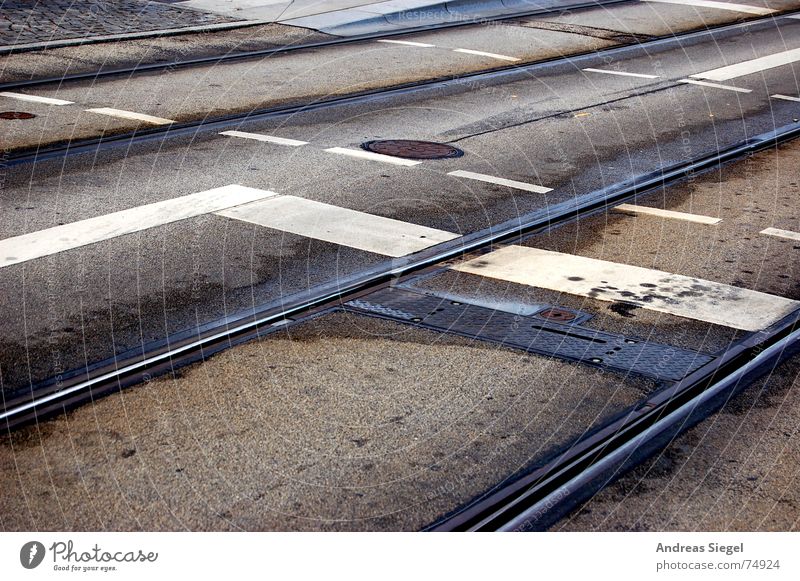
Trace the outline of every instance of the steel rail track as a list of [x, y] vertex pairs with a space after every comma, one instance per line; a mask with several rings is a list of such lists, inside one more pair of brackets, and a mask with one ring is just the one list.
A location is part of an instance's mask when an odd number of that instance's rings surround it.
[[[49, 84], [77, 81], [93, 81], [107, 77], [132, 75], [139, 73], [215, 64], [232, 61], [266, 57], [303, 50], [323, 48], [334, 46], [353, 44], [397, 36], [457, 27], [559, 13], [566, 11], [590, 9], [610, 5], [632, 2], [634, 0], [598, 0], [584, 2], [563, 7], [544, 8], [501, 16], [465, 19], [455, 22], [432, 24], [395, 31], [386, 31], [316, 42], [237, 52], [162, 63], [139, 64], [135, 66], [66, 75], [58, 77], [49, 77], [0, 83], [0, 92]], [[0, 56], [15, 54], [13, 49], [0, 52]]]
[[428, 531], [541, 531], [547, 529], [601, 489], [659, 449], [665, 447], [671, 439], [693, 426], [723, 405], [730, 397], [790, 356], [800, 351], [800, 315], [794, 313], [764, 332], [748, 336], [727, 351], [718, 361], [698, 370], [677, 384], [659, 392], [593, 433], [570, 446], [551, 462], [511, 482], [498, 487], [465, 507], [428, 527]]
[[212, 354], [274, 330], [274, 326], [301, 315], [309, 315], [340, 307], [342, 303], [382, 286], [411, 276], [469, 252], [485, 250], [498, 243], [509, 243], [595, 213], [604, 211], [639, 194], [671, 184], [726, 163], [800, 136], [800, 127], [792, 124], [755, 137], [720, 151], [655, 171], [627, 182], [620, 183], [437, 246], [408, 257], [400, 258], [349, 277], [271, 302], [239, 316], [213, 322], [191, 332], [171, 336], [164, 341], [144, 347], [142, 352], [124, 354], [38, 384], [26, 392], [3, 396], [0, 426], [11, 429], [63, 411], [95, 398], [173, 371], [177, 368], [204, 359]]
[[[581, 61], [601, 57], [617, 57], [643, 49], [650, 50], [676, 43], [700, 41], [706, 37], [728, 31], [758, 26], [767, 26], [775, 20], [774, 15], [661, 37], [636, 44], [630, 44], [579, 53], [563, 57], [555, 57], [524, 65], [507, 65], [487, 70], [455, 75], [450, 75], [371, 90], [305, 103], [261, 109], [248, 112], [195, 120], [163, 126], [141, 129], [113, 135], [77, 140], [44, 147], [28, 148], [7, 152], [3, 160], [6, 167], [93, 152], [115, 147], [128, 147], [155, 140], [196, 135], [202, 131], [220, 130], [246, 122], [259, 121], [332, 107], [366, 102], [374, 99], [395, 97], [429, 89], [435, 89], [480, 81], [484, 82], [522, 73], [531, 73], [569, 64], [578, 67]], [[798, 10], [780, 14], [780, 17], [800, 14]]]

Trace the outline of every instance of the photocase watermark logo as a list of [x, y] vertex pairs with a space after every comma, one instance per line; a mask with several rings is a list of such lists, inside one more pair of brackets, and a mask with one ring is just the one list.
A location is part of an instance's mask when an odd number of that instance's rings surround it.
[[158, 552], [146, 551], [141, 549], [105, 550], [99, 543], [95, 543], [91, 546], [76, 546], [71, 540], [53, 542], [49, 547], [38, 541], [31, 541], [24, 544], [20, 551], [20, 564], [27, 569], [33, 569], [42, 564], [46, 557], [52, 560], [52, 567], [54, 571], [77, 572], [85, 573], [94, 572], [107, 572], [120, 570], [121, 566], [156, 562], [159, 556]]
[[43, 544], [37, 541], [30, 541], [23, 545], [20, 551], [20, 561], [23, 567], [27, 569], [33, 569], [41, 564], [45, 556], [45, 548]]

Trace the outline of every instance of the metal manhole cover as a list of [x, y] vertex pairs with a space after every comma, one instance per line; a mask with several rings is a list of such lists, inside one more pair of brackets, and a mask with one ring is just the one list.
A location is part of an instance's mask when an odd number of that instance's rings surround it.
[[442, 143], [413, 140], [376, 140], [363, 143], [361, 146], [365, 150], [385, 155], [410, 159], [417, 159], [424, 160], [433, 159], [454, 158], [462, 156], [464, 152], [458, 148]]
[[22, 120], [31, 119], [37, 116], [31, 113], [26, 112], [12, 111], [6, 111], [4, 112], [0, 112], [0, 119], [11, 120]]
[[556, 321], [562, 322], [566, 322], [574, 320], [576, 318], [576, 314], [566, 310], [554, 308], [551, 308], [537, 313], [537, 316]]

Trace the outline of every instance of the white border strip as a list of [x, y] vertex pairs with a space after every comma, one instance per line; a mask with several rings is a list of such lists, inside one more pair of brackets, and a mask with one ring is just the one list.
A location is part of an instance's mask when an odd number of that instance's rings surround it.
[[696, 85], [706, 87], [722, 89], [743, 93], [751, 93], [753, 90], [736, 87], [732, 87], [719, 84], [702, 81], [691, 79], [681, 79], [677, 82], [682, 83]]
[[691, 78], [707, 79], [713, 81], [724, 81], [760, 72], [800, 61], [800, 48], [785, 51], [711, 70], [691, 75]]
[[529, 247], [511, 245], [450, 267], [455, 270], [472, 274], [609, 302], [626, 302], [649, 310], [749, 331], [763, 330], [799, 308], [800, 302], [783, 297], [707, 280], [630, 265]]
[[537, 193], [547, 193], [553, 189], [533, 184], [502, 178], [489, 175], [460, 170], [447, 173], [454, 177], [460, 177], [490, 183], [496, 184], [532, 192]]
[[386, 256], [397, 257], [404, 256], [459, 237], [460, 235], [423, 226], [294, 196], [276, 196], [271, 198], [219, 211], [218, 215], [301, 236]]
[[308, 142], [285, 138], [261, 134], [251, 133], [232, 130], [230, 131], [226, 131], [219, 133], [222, 135], [242, 138], [288, 146], [297, 147], [308, 144]]
[[771, 95], [771, 98], [789, 101], [800, 102], [800, 97], [795, 97], [779, 94], [773, 94], [775, 95]]
[[0, 97], [5, 97], [25, 101], [60, 106], [74, 104], [74, 102], [70, 101], [46, 97], [10, 92], [0, 92]]
[[642, 78], [650, 79], [654, 79], [659, 78], [657, 75], [653, 75], [636, 73], [622, 72], [623, 71], [606, 70], [591, 68], [584, 68], [583, 71], [590, 72], [606, 74], [622, 76]]
[[758, 15], [769, 15], [777, 12], [776, 10], [755, 6], [725, 2], [721, 2], [710, 0], [643, 0], [643, 1], [690, 6], [708, 8], [712, 8], [724, 10], [740, 12]]
[[432, 44], [421, 43], [417, 42], [396, 40], [380, 39], [375, 42], [395, 44], [407, 46], [417, 47], [432, 48], [436, 46]]
[[112, 108], [95, 108], [91, 109], [86, 109], [85, 111], [114, 117], [145, 122], [158, 125], [165, 125], [175, 123], [174, 120], [167, 119], [148, 115], [124, 110], [120, 110]]
[[613, 208], [613, 211], [626, 214], [645, 215], [650, 215], [664, 218], [681, 220], [690, 222], [713, 225], [720, 223], [723, 219], [707, 216], [687, 213], [631, 204], [621, 204]]
[[325, 151], [357, 158], [387, 163], [404, 166], [414, 166], [420, 164], [421, 161], [412, 160], [380, 154], [368, 151], [337, 147], [325, 149]]
[[800, 241], [800, 233], [791, 231], [785, 230], [770, 227], [761, 231], [760, 234], [782, 238], [792, 240]]
[[226, 186], [108, 214], [10, 238], [0, 241], [0, 268], [28, 261], [159, 226], [278, 195], [274, 192], [237, 185]]
[[452, 51], [456, 52], [480, 56], [483, 56], [497, 59], [512, 62], [516, 62], [521, 60], [521, 59], [514, 57], [492, 53], [468, 49], [457, 48]]

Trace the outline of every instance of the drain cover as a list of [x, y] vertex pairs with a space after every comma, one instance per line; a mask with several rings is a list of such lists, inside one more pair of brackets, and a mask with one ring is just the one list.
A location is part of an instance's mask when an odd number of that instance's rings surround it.
[[707, 354], [633, 338], [545, 318], [520, 316], [513, 313], [478, 306], [397, 288], [387, 288], [345, 303], [345, 309], [413, 324], [438, 331], [493, 342], [527, 351], [595, 365], [624, 372], [633, 372], [667, 381], [678, 381], [700, 367], [712, 361], [713, 357]]
[[0, 112], [0, 119], [11, 120], [20, 120], [31, 119], [37, 116], [29, 112], [10, 111], [6, 111], [4, 112]]
[[424, 160], [433, 159], [454, 158], [462, 156], [464, 152], [458, 148], [442, 143], [412, 140], [377, 140], [363, 143], [361, 147], [365, 150], [380, 154], [403, 158]]

